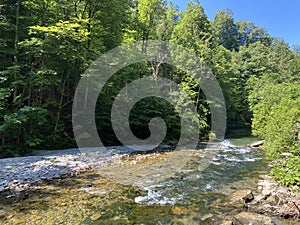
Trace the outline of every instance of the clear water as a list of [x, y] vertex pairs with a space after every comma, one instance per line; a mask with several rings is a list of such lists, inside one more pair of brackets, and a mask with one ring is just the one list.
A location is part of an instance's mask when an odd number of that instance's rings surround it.
[[260, 174], [266, 173], [266, 166], [262, 150], [237, 147], [230, 145], [226, 142], [210, 163], [209, 167], [202, 171], [198, 169], [201, 164], [202, 154], [195, 154], [187, 166], [183, 168], [181, 172], [176, 174], [174, 178], [171, 178], [164, 182], [147, 187], [148, 195], [146, 196], [136, 198], [136, 202], [148, 204], [158, 204], [162, 205], [167, 204], [180, 204], [187, 205], [194, 200], [195, 196], [206, 195], [210, 193], [217, 193], [226, 195], [231, 191], [243, 187], [253, 187], [253, 183]]
[[[190, 160], [180, 171], [164, 181], [157, 183], [149, 182], [136, 187], [129, 185], [124, 185], [102, 176], [101, 171], [91, 171], [72, 178], [44, 183], [39, 185], [39, 189], [27, 193], [21, 199], [2, 199], [0, 206], [0, 220], [2, 224], [189, 224], [220, 224], [224, 218], [230, 218], [230, 211], [225, 208], [215, 208], [215, 202], [222, 201], [228, 195], [237, 189], [256, 188], [255, 183], [258, 179], [259, 175], [267, 173], [263, 150], [234, 146], [228, 141], [224, 141], [213, 157], [209, 158], [208, 166], [202, 167], [205, 152], [201, 150], [196, 150]], [[178, 206], [179, 212], [173, 208]], [[165, 165], [160, 165], [162, 171]], [[148, 163], [147, 159], [144, 163]]]

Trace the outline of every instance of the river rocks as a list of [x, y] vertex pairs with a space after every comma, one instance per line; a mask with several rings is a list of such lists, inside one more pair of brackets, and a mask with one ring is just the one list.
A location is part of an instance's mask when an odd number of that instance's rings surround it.
[[254, 198], [252, 191], [248, 189], [244, 190], [239, 190], [231, 194], [228, 198], [229, 204], [235, 206], [243, 206], [244, 204], [249, 202], [253, 200]]
[[[229, 195], [225, 201], [216, 201], [212, 206], [212, 208], [220, 209], [221, 208], [226, 209], [224, 212], [228, 215], [235, 215], [231, 218], [224, 220], [223, 224], [246, 225], [276, 224], [300, 224], [300, 193], [294, 193], [286, 187], [277, 185], [272, 177], [265, 175], [257, 182], [257, 190], [239, 190]], [[271, 222], [281, 217], [292, 219], [281, 222]]]
[[248, 206], [249, 210], [259, 213], [266, 213], [270, 215], [279, 216], [286, 218], [300, 218], [300, 193], [294, 193], [286, 187], [281, 186], [277, 185], [272, 177], [266, 175], [261, 177], [263, 179], [258, 182], [257, 194], [252, 202]]
[[22, 219], [18, 219], [17, 218], [13, 219], [13, 220], [12, 224], [15, 225], [23, 224], [26, 223], [26, 220]]
[[246, 212], [242, 212], [238, 214], [234, 217], [234, 224], [237, 225], [273, 225], [272, 219], [266, 216], [254, 213]]
[[300, 206], [299, 201], [297, 201], [293, 200], [295, 201], [290, 201], [290, 202], [285, 204], [281, 206], [278, 210], [279, 215], [285, 218], [300, 218]]
[[4, 218], [7, 214], [7, 212], [3, 210], [0, 210], [0, 219]]

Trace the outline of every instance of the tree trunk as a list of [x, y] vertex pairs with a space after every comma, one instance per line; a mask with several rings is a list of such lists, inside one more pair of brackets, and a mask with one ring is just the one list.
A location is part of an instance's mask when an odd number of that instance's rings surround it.
[[62, 86], [61, 96], [60, 97], [59, 108], [57, 114], [55, 126], [54, 131], [54, 142], [56, 139], [56, 135], [58, 130], [58, 126], [61, 115], [62, 110], [63, 106], [63, 102], [65, 93], [65, 87], [66, 83], [69, 78], [70, 74], [69, 70], [67, 76], [65, 79]]
[[[19, 64], [18, 63], [18, 51], [19, 33], [19, 26], [20, 8], [21, 0], [17, 0], [16, 7], [16, 15], [15, 30], [15, 34], [14, 47], [15, 51], [14, 60], [15, 65]], [[15, 83], [13, 90], [13, 102], [15, 102], [17, 95], [17, 90], [18, 88], [16, 84]], [[17, 79], [17, 71], [15, 71], [14, 74], [14, 81], [18, 80]]]

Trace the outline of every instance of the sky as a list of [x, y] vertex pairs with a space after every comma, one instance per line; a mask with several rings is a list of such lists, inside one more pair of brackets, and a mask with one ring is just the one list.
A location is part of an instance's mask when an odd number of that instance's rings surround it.
[[[232, 12], [234, 16], [235, 21], [249, 21], [254, 22], [256, 26], [259, 26], [264, 28], [268, 31], [270, 35], [278, 38], [283, 39], [292, 47], [295, 45], [300, 45], [300, 0], [287, 0], [283, 1], [281, 0], [199, 0], [205, 11], [209, 19], [213, 20], [215, 14], [218, 10], [229, 8]], [[181, 10], [185, 10], [187, 3], [191, 0], [172, 0]]]

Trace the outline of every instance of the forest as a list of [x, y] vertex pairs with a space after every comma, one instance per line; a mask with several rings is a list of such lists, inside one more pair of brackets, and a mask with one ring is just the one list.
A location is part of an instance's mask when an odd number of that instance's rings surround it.
[[[167, 41], [181, 45], [193, 52], [210, 67], [222, 87], [227, 109], [227, 130], [252, 126], [252, 134], [265, 140], [263, 147], [269, 160], [276, 160], [271, 172], [280, 183], [289, 187], [300, 186], [300, 47], [290, 45], [283, 40], [270, 36], [267, 30], [249, 21], [236, 21], [230, 9], [224, 9], [217, 12], [213, 20], [208, 18], [203, 7], [199, 1], [190, 1], [185, 11], [181, 11], [171, 1], [153, 0], [0, 0], [0, 139], [1, 143], [0, 157], [21, 156], [35, 149], [64, 149], [76, 147], [72, 125], [72, 109], [73, 99], [78, 82], [91, 63], [104, 53], [125, 43], [153, 40]], [[115, 135], [110, 121], [111, 107], [119, 91], [130, 82], [140, 78], [153, 76], [153, 66], [149, 61], [132, 65], [118, 72], [106, 83], [98, 98], [96, 118], [97, 128], [103, 143], [108, 146], [120, 144]], [[180, 121], [175, 109], [163, 99], [152, 97], [139, 102], [133, 109], [130, 116], [130, 126], [136, 136], [142, 139], [149, 136], [148, 124], [151, 119], [158, 116], [165, 120], [168, 130], [164, 143], [176, 143], [180, 134]], [[175, 82], [187, 92], [195, 105], [199, 116], [201, 141], [210, 137], [210, 113], [208, 101], [196, 82], [187, 74], [177, 68], [162, 63], [158, 74]], [[290, 156], [284, 160], [283, 153]]]

